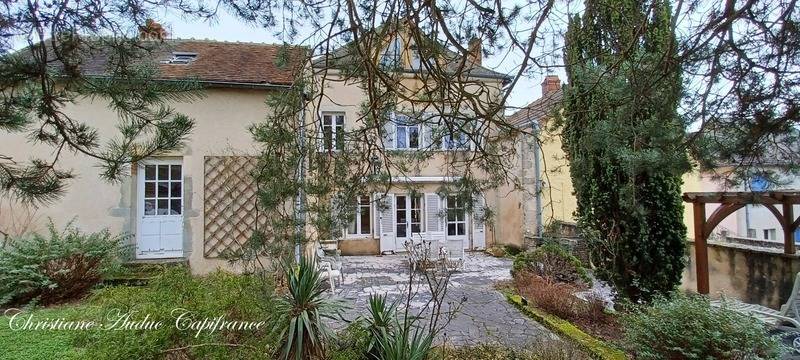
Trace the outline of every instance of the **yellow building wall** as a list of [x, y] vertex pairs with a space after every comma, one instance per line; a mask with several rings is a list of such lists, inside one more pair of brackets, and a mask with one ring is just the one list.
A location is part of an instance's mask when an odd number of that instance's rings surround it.
[[542, 221], [545, 226], [553, 221], [558, 221], [574, 223], [577, 206], [577, 200], [574, 195], [570, 172], [569, 163], [562, 148], [562, 144], [560, 130], [549, 129], [545, 126], [539, 137], [541, 149], [541, 178], [543, 182], [541, 198], [542, 204]]

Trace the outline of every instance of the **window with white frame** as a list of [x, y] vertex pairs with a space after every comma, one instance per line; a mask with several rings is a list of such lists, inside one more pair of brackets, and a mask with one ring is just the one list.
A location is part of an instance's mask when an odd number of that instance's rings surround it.
[[322, 113], [322, 149], [327, 151], [330, 150], [344, 150], [344, 127], [345, 115], [341, 113]]
[[402, 115], [396, 115], [395, 124], [395, 149], [419, 149], [420, 147], [421, 135], [420, 137], [421, 129], [419, 124], [414, 123], [408, 116]]
[[466, 215], [463, 201], [462, 201], [455, 196], [447, 196], [446, 200], [447, 212], [447, 236], [462, 236], [466, 234]]
[[144, 216], [165, 215], [181, 215], [182, 211], [182, 166], [179, 164], [148, 164], [144, 166], [145, 173], [144, 188]]
[[412, 45], [409, 53], [410, 57], [410, 65], [411, 69], [415, 70], [419, 70], [422, 68], [421, 59], [418, 47], [416, 45]]
[[357, 196], [356, 205], [356, 212], [354, 218], [349, 225], [347, 233], [351, 236], [367, 236], [372, 233], [371, 222], [372, 217], [370, 196]]
[[772, 228], [773, 229], [764, 229], [763, 232], [763, 236], [765, 240], [776, 240], [777, 236], [776, 235], [776, 229]]

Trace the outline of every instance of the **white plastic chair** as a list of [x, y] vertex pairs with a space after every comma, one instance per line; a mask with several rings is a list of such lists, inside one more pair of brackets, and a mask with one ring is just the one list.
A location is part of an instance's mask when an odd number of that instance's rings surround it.
[[749, 304], [733, 299], [716, 300], [711, 302], [712, 306], [720, 307], [724, 305], [730, 309], [753, 317], [772, 327], [786, 331], [800, 331], [800, 310], [798, 302], [800, 299], [798, 292], [800, 292], [800, 273], [796, 274], [792, 291], [786, 303], [778, 311], [771, 308], [756, 304]]
[[322, 276], [327, 277], [330, 285], [331, 292], [335, 292], [335, 278], [341, 282], [344, 282], [343, 265], [341, 260], [338, 256], [332, 257], [326, 255], [324, 249], [318, 244], [316, 251], [317, 266]]

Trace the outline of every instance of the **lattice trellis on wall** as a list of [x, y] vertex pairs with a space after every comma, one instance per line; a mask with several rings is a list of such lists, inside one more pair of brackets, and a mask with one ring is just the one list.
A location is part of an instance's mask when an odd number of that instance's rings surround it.
[[257, 158], [252, 156], [205, 156], [204, 227], [204, 256], [211, 258], [219, 257], [226, 250], [236, 250], [249, 239], [255, 229], [265, 223], [265, 219], [258, 210], [258, 204], [256, 184], [251, 175], [257, 164]]

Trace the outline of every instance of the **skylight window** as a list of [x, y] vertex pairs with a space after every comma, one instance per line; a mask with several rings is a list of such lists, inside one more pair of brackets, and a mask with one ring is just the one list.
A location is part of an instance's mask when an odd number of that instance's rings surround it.
[[164, 64], [173, 64], [184, 65], [189, 64], [195, 61], [197, 57], [197, 53], [187, 52], [172, 52], [172, 56], [170, 59], [161, 61]]

